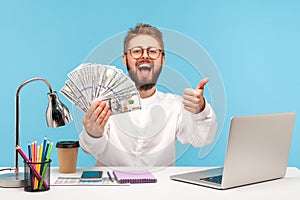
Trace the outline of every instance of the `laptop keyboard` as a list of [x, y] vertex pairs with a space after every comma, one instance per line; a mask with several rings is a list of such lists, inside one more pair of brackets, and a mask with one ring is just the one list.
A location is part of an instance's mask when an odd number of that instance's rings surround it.
[[199, 179], [202, 180], [215, 183], [220, 184], [222, 183], [222, 175], [220, 175], [216, 176], [210, 177]]

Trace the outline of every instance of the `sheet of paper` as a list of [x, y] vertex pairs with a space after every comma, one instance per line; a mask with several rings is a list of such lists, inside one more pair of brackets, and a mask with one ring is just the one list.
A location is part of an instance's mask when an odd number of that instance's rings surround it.
[[111, 181], [108, 177], [103, 177], [101, 181], [80, 181], [80, 177], [58, 177], [49, 185], [54, 186], [111, 186], [128, 186], [131, 184], [121, 184], [119, 183], [115, 180]]

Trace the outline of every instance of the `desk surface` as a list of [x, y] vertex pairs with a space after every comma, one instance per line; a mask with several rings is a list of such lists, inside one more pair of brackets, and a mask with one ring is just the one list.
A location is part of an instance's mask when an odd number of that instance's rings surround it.
[[[237, 188], [226, 190], [217, 190], [190, 184], [170, 180], [169, 176], [175, 174], [202, 169], [206, 169], [203, 167], [168, 167], [166, 168], [156, 168], [151, 170], [158, 180], [158, 183], [146, 184], [133, 184], [129, 186], [51, 186], [50, 191], [34, 193], [25, 192], [23, 188], [0, 188], [0, 195], [1, 199], [18, 200], [36, 200], [34, 199], [42, 200], [56, 200], [64, 198], [67, 198], [71, 200], [84, 199], [88, 200], [97, 199], [101, 200], [114, 199], [137, 199], [142, 200], [173, 199], [187, 200], [196, 199], [233, 199], [285, 199], [294, 200], [299, 199], [300, 189], [300, 170], [296, 168], [288, 168], [285, 178]], [[51, 172], [51, 182], [62, 175], [58, 173], [58, 169], [54, 167]], [[78, 168], [76, 174], [71, 174], [71, 176], [79, 176], [84, 168]], [[112, 168], [89, 168], [92, 169], [97, 169], [105, 171], [112, 171]], [[122, 169], [126, 170], [126, 168], [117, 168]]]

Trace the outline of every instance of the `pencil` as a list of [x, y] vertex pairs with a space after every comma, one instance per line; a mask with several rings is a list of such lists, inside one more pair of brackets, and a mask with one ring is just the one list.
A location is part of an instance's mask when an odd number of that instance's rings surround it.
[[[39, 189], [42, 189], [42, 184], [40, 183], [44, 182], [45, 177], [47, 169], [49, 163], [48, 161], [50, 160], [50, 156], [52, 152], [53, 147], [53, 143], [52, 141], [51, 145], [49, 141], [48, 140], [47, 146], [46, 153], [47, 151], [46, 155], [47, 153], [46, 157], [46, 161], [44, 162], [48, 162], [44, 165], [42, 175], [42, 178], [39, 185]], [[49, 149], [48, 151], [48, 146], [49, 147]], [[50, 148], [49, 146], [49, 143], [50, 145]]]
[[[28, 150], [29, 160], [32, 161], [32, 153], [31, 144], [32, 143], [28, 142]], [[32, 172], [30, 172], [30, 181], [31, 185], [33, 185]]]
[[44, 163], [47, 159], [47, 156], [50, 144], [50, 141], [48, 141], [46, 147], [44, 155], [44, 161], [43, 159]]
[[[38, 149], [39, 149], [38, 152], [38, 158], [37, 171], [41, 174], [42, 174], [42, 170], [41, 172], [42, 168], [42, 163], [41, 165], [42, 158], [43, 144], [41, 144]], [[39, 183], [37, 181], [36, 188], [37, 190], [38, 188]]]
[[29, 160], [32, 160], [31, 151], [31, 145], [28, 141], [28, 150]]
[[50, 155], [51, 155], [53, 147], [53, 142], [51, 142], [48, 152], [46, 159], [46, 160], [50, 159]]
[[[31, 145], [31, 154], [32, 158], [31, 156], [31, 162], [34, 162], [34, 155], [35, 157], [34, 150], [34, 142], [32, 142]], [[32, 185], [34, 185], [35, 177], [31, 171], [31, 177]]]
[[34, 142], [32, 142], [31, 145], [31, 161], [33, 161], [33, 157], [34, 157], [33, 153], [34, 149]]
[[[38, 144], [36, 154], [36, 161], [34, 162], [38, 163], [39, 161], [40, 151], [40, 147]], [[37, 189], [38, 185], [38, 180], [36, 177], [35, 180], [34, 189]], [[38, 173], [40, 173], [39, 168], [40, 170], [39, 164], [35, 164], [35, 169], [36, 169]]]
[[[33, 163], [37, 162], [37, 142], [35, 141], [34, 140], [33, 147], [32, 162], [35, 162]], [[34, 175], [33, 180], [33, 187], [35, 190], [35, 187], [37, 183], [36, 177]], [[36, 168], [36, 164], [34, 164], [32, 165], [35, 170]]]
[[34, 150], [33, 148], [34, 157], [33, 160], [34, 158], [33, 162], [37, 162], [37, 141], [34, 141]]
[[42, 160], [44, 163], [45, 159], [45, 150], [47, 141], [47, 137], [44, 137], [43, 144], [42, 156]]

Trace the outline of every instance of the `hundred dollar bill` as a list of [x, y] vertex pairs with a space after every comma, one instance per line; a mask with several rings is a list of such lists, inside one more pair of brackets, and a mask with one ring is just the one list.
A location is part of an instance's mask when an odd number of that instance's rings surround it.
[[111, 115], [119, 114], [121, 113], [128, 112], [141, 109], [141, 104], [139, 94], [135, 94], [135, 95], [117, 97], [109, 99], [101, 100], [104, 101], [109, 105], [111, 111]]

